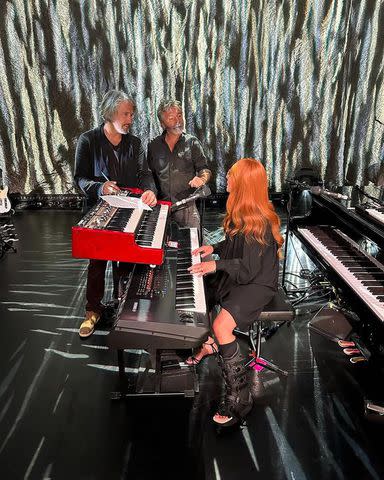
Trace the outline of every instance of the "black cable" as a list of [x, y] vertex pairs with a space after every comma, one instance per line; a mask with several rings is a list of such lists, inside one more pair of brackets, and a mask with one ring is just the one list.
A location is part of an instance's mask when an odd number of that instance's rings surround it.
[[[302, 298], [292, 303], [292, 306], [294, 306], [300, 303], [301, 303], [309, 298], [313, 296], [313, 294], [309, 294], [302, 297]], [[318, 295], [317, 299], [314, 301], [318, 301], [321, 299], [329, 296], [331, 292], [330, 290], [329, 292], [325, 292], [320, 295]]]
[[317, 294], [320, 295], [324, 295], [324, 292], [328, 293], [328, 289], [331, 293], [332, 289], [333, 288], [327, 285], [325, 285], [317, 289], [313, 289], [313, 286], [310, 286], [307, 290], [301, 297], [302, 299], [306, 297], [312, 296]]
[[[298, 289], [300, 287], [296, 287], [298, 286], [292, 282], [288, 280], [286, 280], [286, 283], [288, 283], [294, 287], [296, 288], [294, 289]], [[286, 292], [289, 293], [293, 291], [289, 290]]]
[[302, 279], [306, 279], [303, 277], [299, 274], [298, 274], [291, 272], [286, 272], [286, 275], [295, 276]]

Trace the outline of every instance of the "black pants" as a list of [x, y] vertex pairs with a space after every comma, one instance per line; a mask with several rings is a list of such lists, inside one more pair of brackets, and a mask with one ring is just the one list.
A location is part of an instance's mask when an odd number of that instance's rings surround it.
[[[101, 314], [104, 308], [102, 301], [104, 295], [105, 285], [105, 274], [108, 261], [104, 260], [95, 260], [91, 259], [88, 266], [88, 270], [86, 294], [86, 298], [87, 302], [85, 307], [86, 311], [93, 311], [99, 314]], [[119, 296], [119, 285], [121, 276], [126, 274], [133, 268], [133, 264], [113, 261], [112, 264], [113, 286], [113, 299], [117, 299]]]

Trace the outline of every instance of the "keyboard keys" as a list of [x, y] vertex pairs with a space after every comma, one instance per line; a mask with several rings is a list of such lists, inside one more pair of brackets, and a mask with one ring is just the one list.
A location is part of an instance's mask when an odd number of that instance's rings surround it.
[[205, 294], [203, 278], [191, 274], [187, 269], [194, 263], [200, 263], [200, 256], [192, 256], [192, 251], [199, 247], [198, 233], [195, 227], [190, 229], [179, 229], [179, 242], [177, 254], [176, 292], [176, 309], [180, 310], [206, 313]]
[[[297, 229], [300, 234], [333, 269], [357, 294], [379, 318], [384, 322], [384, 267], [373, 257], [361, 250], [359, 246], [343, 233], [336, 229], [329, 227], [310, 227]], [[344, 255], [347, 251], [349, 255]]]

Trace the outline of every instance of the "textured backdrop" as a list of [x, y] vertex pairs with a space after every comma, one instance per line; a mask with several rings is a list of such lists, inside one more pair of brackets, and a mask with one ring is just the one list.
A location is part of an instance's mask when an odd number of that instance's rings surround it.
[[132, 94], [137, 101], [138, 113], [133, 130], [145, 143], [161, 131], [154, 112], [162, 96], [174, 96], [184, 101], [187, 130], [200, 138], [210, 159], [218, 192], [224, 189], [226, 168], [241, 156], [255, 156], [265, 161], [273, 188], [278, 191], [298, 166], [314, 165], [325, 179], [335, 184], [367, 182], [376, 178], [383, 160], [384, 114], [383, 50], [384, 34], [384, 4], [378, 0], [283, 0], [279, 1], [179, 0], [2, 0], [0, 5], [0, 164], [4, 171], [4, 181], [13, 192], [44, 192], [64, 193], [73, 191], [72, 174], [76, 141], [79, 133], [98, 124], [98, 102], [109, 88], [120, 88]]

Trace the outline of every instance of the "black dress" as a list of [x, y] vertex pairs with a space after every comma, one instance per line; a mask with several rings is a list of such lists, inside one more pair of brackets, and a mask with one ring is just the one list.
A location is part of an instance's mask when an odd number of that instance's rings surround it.
[[254, 240], [247, 242], [243, 234], [238, 234], [233, 237], [227, 235], [224, 241], [214, 246], [214, 252], [220, 256], [220, 260], [216, 261], [216, 273], [211, 278], [207, 277], [209, 292], [208, 296], [210, 303], [218, 304], [232, 315], [238, 327], [243, 330], [247, 329], [253, 321], [257, 320], [264, 307], [273, 297], [277, 290], [279, 269], [278, 246], [269, 228], [266, 234], [266, 245], [262, 245]]

